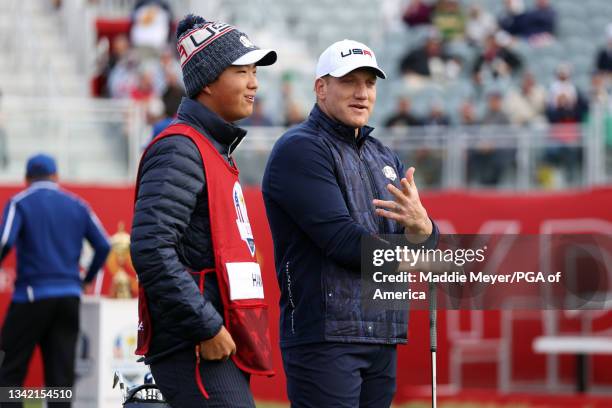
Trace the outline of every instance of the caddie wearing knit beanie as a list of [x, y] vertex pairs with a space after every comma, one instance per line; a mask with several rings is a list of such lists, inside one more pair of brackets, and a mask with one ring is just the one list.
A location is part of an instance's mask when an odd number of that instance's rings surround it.
[[251, 115], [259, 85], [256, 74], [257, 67], [274, 64], [277, 52], [256, 47], [242, 31], [225, 23], [207, 21], [200, 16], [188, 15], [177, 26], [177, 44], [187, 96], [182, 99], [175, 121], [153, 139], [144, 151], [139, 167], [131, 240], [131, 254], [139, 285], [139, 317], [137, 354], [144, 355], [159, 389], [171, 407], [255, 407], [249, 383], [251, 375], [273, 376], [271, 345], [261, 272], [256, 255], [256, 248], [245, 202], [232, 153], [247, 133], [233, 123]]
[[215, 81], [222, 71], [231, 65], [247, 65], [254, 64], [260, 66], [272, 65], [277, 59], [276, 51], [268, 49], [261, 49], [252, 43], [246, 34], [234, 27], [225, 23], [217, 22], [209, 22], [198, 16], [189, 15], [177, 26], [177, 44], [187, 95], [191, 98], [196, 97], [203, 87]]

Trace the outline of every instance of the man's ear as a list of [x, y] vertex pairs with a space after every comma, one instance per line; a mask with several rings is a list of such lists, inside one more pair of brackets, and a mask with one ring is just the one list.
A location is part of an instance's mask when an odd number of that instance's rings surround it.
[[205, 85], [207, 86], [203, 87], [201, 92], [204, 94], [209, 96], [212, 95], [212, 91], [210, 85]]
[[314, 85], [314, 89], [317, 99], [325, 99], [325, 98], [327, 91], [327, 82], [325, 78], [317, 78]]

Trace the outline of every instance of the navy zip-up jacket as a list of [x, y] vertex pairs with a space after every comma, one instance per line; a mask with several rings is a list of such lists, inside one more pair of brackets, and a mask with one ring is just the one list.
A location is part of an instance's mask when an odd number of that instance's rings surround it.
[[14, 245], [17, 251], [17, 274], [12, 301], [18, 303], [31, 302], [48, 298], [80, 296], [82, 284], [80, 276], [79, 260], [81, 254], [83, 239], [87, 239], [94, 249], [95, 253], [84, 279], [85, 284], [91, 282], [103, 264], [111, 247], [106, 234], [98, 219], [88, 205], [71, 193], [61, 190], [55, 182], [49, 181], [33, 182], [30, 187], [11, 198], [5, 208], [2, 225], [0, 229], [0, 263]]
[[[361, 238], [365, 235], [402, 234], [404, 230], [398, 223], [377, 215], [372, 202], [374, 198], [389, 200], [394, 199], [385, 187], [389, 182], [400, 188], [399, 182], [405, 174], [405, 168], [395, 153], [370, 135], [373, 129], [367, 126], [360, 129], [357, 138], [353, 129], [328, 118], [316, 104], [306, 121], [291, 129], [277, 141], [271, 153], [263, 179], [262, 190], [274, 243], [276, 272], [281, 292], [280, 305], [280, 330], [282, 347], [315, 342], [328, 341], [395, 344], [407, 342], [407, 313], [403, 311], [370, 312], [361, 307]], [[430, 247], [437, 245], [438, 233], [435, 223], [433, 233], [423, 245]]]

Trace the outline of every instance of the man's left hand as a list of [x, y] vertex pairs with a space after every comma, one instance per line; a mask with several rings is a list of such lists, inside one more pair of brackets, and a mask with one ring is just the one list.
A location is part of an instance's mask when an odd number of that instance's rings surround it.
[[410, 242], [417, 243], [423, 242], [432, 233], [433, 227], [432, 223], [428, 216], [426, 209], [422, 205], [414, 178], [415, 167], [410, 167], [406, 173], [406, 177], [400, 180], [401, 189], [399, 189], [392, 184], [387, 184], [387, 189], [394, 197], [393, 201], [382, 200], [374, 199], [373, 204], [377, 207], [382, 207], [376, 209], [376, 213], [381, 216], [394, 220], [404, 226], [405, 230], [405, 235]]

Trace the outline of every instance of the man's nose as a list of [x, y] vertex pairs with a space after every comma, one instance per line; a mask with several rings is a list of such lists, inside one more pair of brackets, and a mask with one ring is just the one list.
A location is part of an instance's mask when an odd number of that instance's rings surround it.
[[249, 80], [248, 85], [247, 85], [249, 89], [254, 89], [255, 91], [258, 87], [258, 81], [257, 77], [255, 73], [251, 73]]
[[354, 97], [357, 99], [367, 99], [368, 97], [367, 88], [365, 84], [358, 84], [356, 90], [355, 88]]

